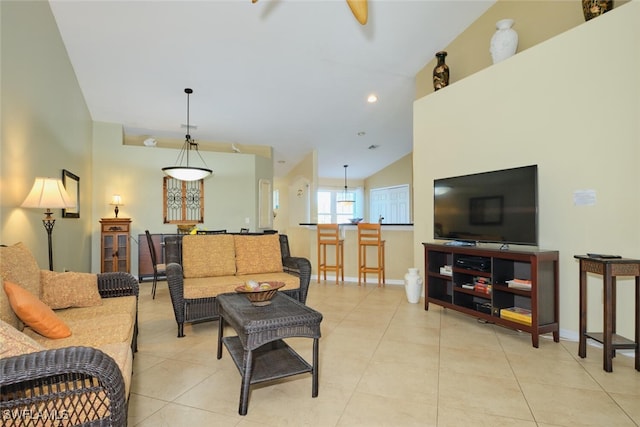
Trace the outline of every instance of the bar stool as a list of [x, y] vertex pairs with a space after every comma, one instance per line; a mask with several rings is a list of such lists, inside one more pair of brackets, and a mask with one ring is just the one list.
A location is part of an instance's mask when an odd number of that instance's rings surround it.
[[[317, 242], [318, 264], [318, 283], [323, 272], [325, 282], [327, 278], [327, 271], [336, 271], [336, 284], [338, 284], [339, 275], [344, 283], [344, 240], [339, 237], [339, 228], [338, 224], [317, 224]], [[335, 264], [332, 265], [327, 263], [327, 246], [335, 246]]]
[[[374, 273], [378, 275], [378, 287], [385, 285], [385, 241], [381, 239], [381, 228], [380, 224], [362, 223], [358, 223], [358, 285], [360, 286], [363, 277], [366, 285], [366, 273]], [[374, 266], [367, 266], [367, 248], [371, 247], [376, 248], [377, 254], [377, 264]]]

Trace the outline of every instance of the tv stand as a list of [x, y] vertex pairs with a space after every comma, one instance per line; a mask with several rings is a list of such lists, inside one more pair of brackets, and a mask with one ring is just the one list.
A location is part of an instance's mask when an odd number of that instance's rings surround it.
[[476, 317], [482, 320], [531, 334], [532, 344], [536, 349], [539, 345], [539, 334], [552, 333], [555, 342], [559, 342], [559, 256], [557, 251], [532, 250], [528, 251], [493, 249], [474, 247], [464, 247], [430, 243], [423, 243], [425, 260], [425, 311], [431, 303]]

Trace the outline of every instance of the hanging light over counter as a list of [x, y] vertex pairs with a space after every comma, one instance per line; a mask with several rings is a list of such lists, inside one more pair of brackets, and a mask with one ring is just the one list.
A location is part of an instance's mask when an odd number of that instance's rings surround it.
[[337, 201], [342, 207], [346, 209], [351, 208], [352, 205], [355, 204], [355, 200], [352, 199], [350, 194], [348, 193], [347, 180], [347, 171], [348, 165], [344, 164], [344, 174], [345, 178], [344, 183], [344, 191], [342, 199]]
[[[167, 175], [178, 180], [187, 181], [195, 181], [205, 178], [214, 172], [208, 168], [204, 160], [198, 150], [198, 145], [191, 137], [189, 132], [190, 128], [189, 121], [189, 97], [193, 92], [193, 90], [189, 88], [185, 88], [184, 91], [187, 95], [187, 132], [185, 138], [185, 142], [181, 149], [176, 162], [176, 165], [162, 168], [162, 171]], [[200, 167], [190, 166], [189, 162], [189, 158], [191, 150], [195, 151], [205, 167]], [[183, 163], [186, 159], [186, 163], [184, 166]]]

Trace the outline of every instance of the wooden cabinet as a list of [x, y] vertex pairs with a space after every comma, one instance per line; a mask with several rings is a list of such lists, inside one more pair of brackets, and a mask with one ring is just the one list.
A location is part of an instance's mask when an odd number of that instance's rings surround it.
[[423, 243], [425, 254], [425, 311], [432, 303], [451, 309], [503, 326], [531, 333], [533, 347], [538, 347], [540, 334], [552, 332], [554, 341], [559, 342], [559, 324], [558, 251], [524, 251], [489, 249], [473, 247], [462, 247]]
[[100, 220], [101, 226], [101, 272], [130, 272], [130, 227], [131, 219], [127, 218], [104, 218]]

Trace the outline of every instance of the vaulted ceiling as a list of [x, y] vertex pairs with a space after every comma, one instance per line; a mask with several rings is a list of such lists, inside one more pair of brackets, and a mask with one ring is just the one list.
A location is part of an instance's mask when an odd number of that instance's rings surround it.
[[[412, 106], [415, 96], [414, 77], [421, 68], [493, 4], [494, 0], [369, 0], [367, 25], [358, 24], [344, 0], [261, 0], [256, 3], [244, 0], [160, 1], [50, 0], [51, 7], [93, 120], [123, 124], [126, 135], [183, 138], [186, 119], [186, 96], [183, 88], [191, 87], [190, 110], [191, 135], [204, 145], [207, 140], [238, 148], [253, 145], [273, 146], [275, 176], [283, 176], [313, 149], [317, 150], [320, 177], [343, 177], [343, 164], [349, 164], [349, 177], [365, 178], [412, 151]], [[377, 103], [366, 102], [370, 93], [378, 96]]]

